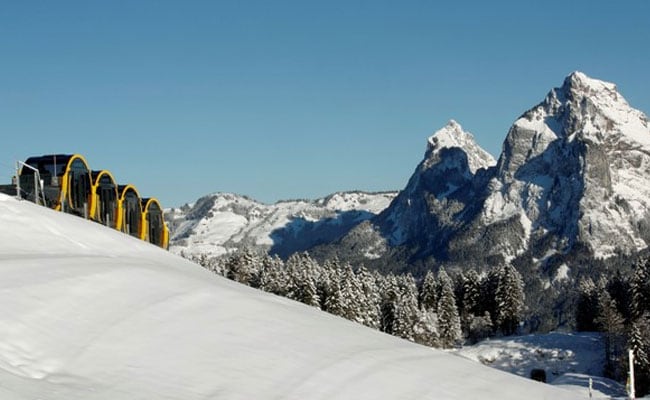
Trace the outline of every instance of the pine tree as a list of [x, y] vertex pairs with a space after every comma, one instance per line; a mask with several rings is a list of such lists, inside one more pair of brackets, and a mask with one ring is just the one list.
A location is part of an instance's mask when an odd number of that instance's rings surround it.
[[635, 384], [636, 394], [640, 397], [644, 396], [650, 393], [650, 313], [646, 312], [632, 323], [629, 341], [629, 348], [633, 351], [635, 367]]
[[434, 312], [421, 309], [417, 313], [415, 323], [413, 327], [413, 340], [417, 343], [432, 347], [439, 347], [439, 342], [438, 325], [437, 316]]
[[453, 284], [451, 280], [444, 269], [440, 269], [438, 276], [438, 282], [440, 289], [440, 296], [438, 300], [437, 314], [438, 316], [438, 327], [439, 341], [442, 348], [452, 348], [458, 345], [462, 339], [462, 335], [459, 316], [454, 295]]
[[380, 309], [381, 321], [380, 330], [389, 334], [394, 334], [395, 322], [397, 314], [399, 290], [395, 276], [390, 274], [383, 278], [380, 284], [382, 296]]
[[363, 302], [361, 305], [361, 323], [367, 326], [378, 330], [380, 326], [380, 304], [381, 298], [379, 294], [376, 277], [368, 271], [365, 267], [361, 266], [358, 271], [358, 276], [362, 292], [363, 292]]
[[268, 254], [262, 259], [260, 271], [258, 275], [258, 284], [260, 289], [281, 296], [286, 296], [287, 290], [287, 278], [284, 264], [280, 258], [276, 256], [270, 257]]
[[329, 264], [329, 268], [326, 269], [328, 276], [327, 280], [328, 284], [326, 291], [326, 301], [324, 302], [325, 310], [332, 314], [344, 317], [345, 313], [345, 309], [343, 296], [340, 283], [341, 283], [341, 270], [335, 266], [337, 264]]
[[622, 317], [619, 313], [615, 302], [606, 290], [601, 290], [598, 299], [598, 315], [595, 321], [600, 331], [604, 332], [605, 342], [606, 368], [605, 372], [606, 376], [615, 379], [620, 378], [619, 364], [619, 360], [622, 355], [623, 345], [624, 326]]
[[397, 301], [397, 310], [394, 326], [394, 330], [393, 334], [408, 340], [415, 341], [414, 328], [418, 315], [418, 295], [417, 286], [413, 277], [409, 274], [400, 276], [397, 279], [399, 290]]
[[646, 312], [650, 311], [650, 258], [644, 260], [640, 259], [637, 263], [635, 269], [631, 284], [632, 298], [632, 318], [635, 320], [641, 317]]
[[340, 285], [343, 310], [343, 317], [349, 320], [360, 323], [362, 322], [361, 313], [361, 303], [364, 302], [362, 289], [358, 280], [352, 268], [348, 263], [343, 268], [341, 275]]
[[319, 271], [314, 260], [306, 253], [296, 254], [289, 257], [287, 261], [287, 270], [289, 281], [287, 296], [288, 297], [314, 307], [320, 308], [320, 300], [318, 296], [317, 285], [318, 275]]
[[496, 321], [499, 328], [504, 335], [513, 335], [517, 330], [523, 309], [524, 303], [524, 299], [523, 280], [517, 270], [512, 265], [507, 265], [500, 268], [498, 274], [499, 279], [495, 297], [497, 306], [497, 316]]
[[428, 271], [425, 276], [420, 292], [420, 307], [425, 310], [432, 311], [436, 311], [437, 305], [437, 286], [434, 274], [432, 271]]
[[460, 311], [461, 325], [462, 330], [465, 336], [475, 338], [483, 335], [484, 330], [472, 332], [472, 327], [476, 328], [479, 326], [478, 321], [474, 323], [473, 322], [475, 318], [483, 318], [483, 316], [479, 316], [480, 312], [481, 291], [480, 282], [480, 278], [478, 274], [475, 270], [469, 270], [463, 277], [462, 283], [463, 287], [462, 293], [463, 297], [462, 301], [463, 307]]
[[576, 313], [576, 329], [579, 331], [597, 331], [597, 326], [596, 321], [598, 310], [598, 290], [595, 284], [591, 278], [587, 277], [580, 280], [578, 287], [578, 295]]
[[251, 278], [256, 272], [257, 260], [252, 251], [247, 248], [243, 248], [228, 257], [225, 264], [226, 277], [237, 282], [248, 285], [250, 282]]
[[480, 313], [481, 290], [480, 283], [480, 278], [476, 270], [470, 270], [464, 275], [463, 288], [463, 298], [464, 312], [469, 315], [479, 315]]
[[635, 371], [637, 395], [640, 397], [650, 393], [650, 258], [637, 262], [631, 283], [632, 301], [631, 307], [632, 325], [630, 332], [629, 347], [634, 351], [635, 359]]

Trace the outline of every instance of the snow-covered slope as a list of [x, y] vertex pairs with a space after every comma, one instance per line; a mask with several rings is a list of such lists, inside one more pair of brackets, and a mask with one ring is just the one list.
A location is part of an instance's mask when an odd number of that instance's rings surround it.
[[363, 221], [370, 219], [387, 207], [396, 194], [395, 192], [372, 193], [358, 192], [340, 192], [314, 201], [302, 200], [284, 201], [269, 205], [257, 202], [246, 197], [227, 193], [219, 193], [202, 197], [193, 205], [169, 211], [166, 219], [171, 222], [172, 233], [170, 250], [175, 253], [220, 255], [243, 246], [272, 252], [284, 256], [297, 251], [306, 250], [318, 244], [335, 240]]
[[0, 399], [22, 399], [184, 399], [459, 399], [482, 398], [519, 399], [578, 399], [573, 393], [484, 367], [468, 360], [407, 342], [321, 312], [307, 306], [245, 287], [217, 276], [173, 254], [100, 225], [0, 195]]

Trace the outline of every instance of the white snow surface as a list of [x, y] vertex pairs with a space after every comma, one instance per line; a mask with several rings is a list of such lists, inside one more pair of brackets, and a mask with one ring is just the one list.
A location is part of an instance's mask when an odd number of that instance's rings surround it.
[[0, 194], [0, 396], [3, 400], [26, 399], [184, 399], [469, 399], [473, 398], [528, 399], [577, 399], [576, 394], [485, 367], [463, 358], [403, 341], [303, 305], [231, 282], [169, 252], [100, 225]]
[[604, 344], [602, 336], [597, 333], [571, 333], [553, 332], [548, 334], [534, 334], [530, 335], [489, 339], [472, 346], [468, 346], [458, 350], [457, 354], [485, 365], [525, 377], [528, 377], [533, 369], [541, 369], [545, 371], [548, 383], [571, 390], [583, 398], [588, 398], [589, 377], [593, 382], [593, 398], [599, 399], [625, 396], [625, 389], [621, 383], [601, 377], [604, 364]]

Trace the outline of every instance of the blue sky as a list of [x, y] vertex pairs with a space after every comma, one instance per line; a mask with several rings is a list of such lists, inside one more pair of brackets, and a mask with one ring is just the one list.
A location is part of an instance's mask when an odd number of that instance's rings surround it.
[[157, 196], [165, 206], [177, 206], [217, 190], [245, 194], [265, 202], [294, 198], [315, 198], [340, 190], [401, 190], [425, 151], [426, 138], [453, 118], [474, 134], [479, 143], [496, 157], [510, 125], [522, 112], [536, 104], [571, 71], [580, 70], [593, 77], [614, 82], [632, 106], [650, 114], [650, 1], [460, 1], [439, 3], [434, 1], [27, 1], [2, 2], [0, 19], [0, 181], [9, 182], [14, 161], [45, 153], [82, 153], [94, 169], [110, 169], [120, 182], [136, 184], [143, 196]]

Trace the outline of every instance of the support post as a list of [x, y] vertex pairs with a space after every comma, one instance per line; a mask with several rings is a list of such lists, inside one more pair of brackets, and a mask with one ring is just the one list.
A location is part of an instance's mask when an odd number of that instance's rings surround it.
[[86, 202], [85, 201], [83, 206], [84, 218], [86, 219], [90, 218], [89, 217], [88, 203]]
[[19, 172], [20, 170], [20, 163], [18, 162], [16, 162], [16, 191], [17, 191], [16, 195], [19, 200], [21, 199], [21, 195], [20, 178]]
[[630, 349], [629, 352], [629, 392], [628, 390], [629, 395], [629, 399], [634, 400], [635, 398], [635, 392], [634, 371], [634, 354], [632, 349]]

